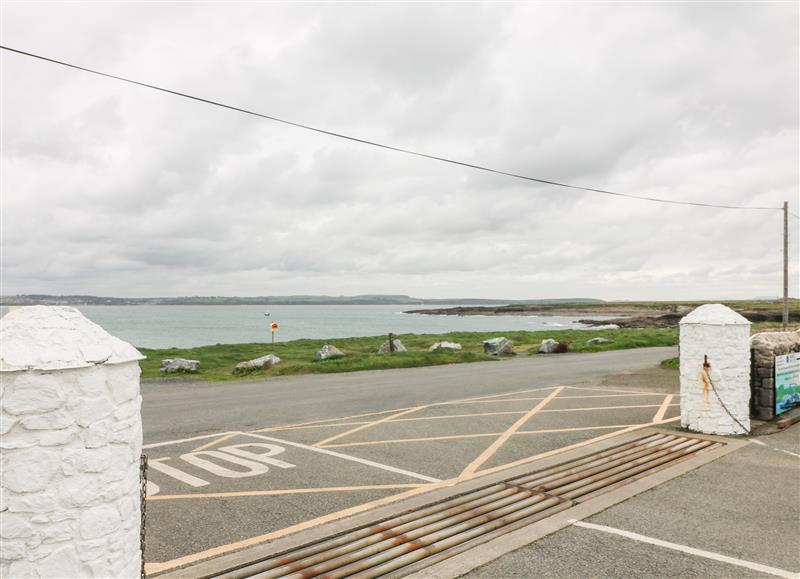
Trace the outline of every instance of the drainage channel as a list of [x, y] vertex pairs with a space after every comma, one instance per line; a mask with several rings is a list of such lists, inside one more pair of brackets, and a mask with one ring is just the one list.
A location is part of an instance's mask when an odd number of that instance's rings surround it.
[[295, 549], [208, 576], [223, 579], [259, 578], [264, 579], [307, 579], [313, 577], [332, 579], [348, 577], [371, 578], [416, 571], [500, 536], [550, 516], [569, 507], [653, 473], [700, 451], [718, 447], [722, 443], [660, 433], [647, 436], [543, 470], [526, 474], [449, 498], [434, 504]]

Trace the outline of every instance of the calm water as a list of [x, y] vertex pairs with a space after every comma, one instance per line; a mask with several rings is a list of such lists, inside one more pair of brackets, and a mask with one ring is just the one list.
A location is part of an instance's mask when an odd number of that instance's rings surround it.
[[[574, 322], [577, 318], [549, 316], [433, 316], [401, 313], [405, 309], [424, 309], [424, 306], [341, 306], [329, 305], [303, 306], [82, 306], [78, 308], [85, 316], [102, 326], [111, 333], [137, 346], [154, 348], [185, 347], [223, 343], [266, 342], [270, 340], [269, 323], [273, 321], [279, 323], [278, 340], [285, 341], [302, 338], [336, 338], [408, 333], [441, 333], [453, 331], [495, 331], [560, 329], [584, 327]], [[0, 313], [4, 315], [10, 308], [2, 306]]]

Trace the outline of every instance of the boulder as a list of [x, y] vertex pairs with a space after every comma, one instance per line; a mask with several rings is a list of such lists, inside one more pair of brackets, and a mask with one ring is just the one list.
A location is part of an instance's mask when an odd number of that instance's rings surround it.
[[553, 339], [546, 339], [542, 341], [538, 350], [539, 353], [554, 353], [558, 348], [559, 342]]
[[484, 352], [489, 355], [496, 356], [514, 355], [513, 346], [514, 343], [504, 337], [499, 337], [484, 341], [483, 340]]
[[451, 342], [445, 341], [441, 341], [443, 342], [438, 342], [432, 345], [428, 350], [430, 352], [445, 350], [452, 350], [457, 351], [462, 349], [462, 346], [458, 343]]
[[318, 361], [329, 359], [343, 357], [344, 353], [333, 345], [325, 344], [315, 355], [313, 360]]
[[[393, 339], [394, 348], [394, 352], [406, 352], [407, 350], [399, 339]], [[383, 343], [380, 347], [378, 351], [379, 354], [383, 354], [390, 353], [389, 340]]]
[[607, 339], [602, 337], [596, 337], [586, 341], [586, 345], [591, 346], [603, 344], [608, 343], [611, 341]]
[[241, 374], [264, 369], [268, 369], [281, 362], [280, 358], [272, 354], [269, 354], [252, 360], [239, 362], [235, 367], [233, 371], [234, 374]]
[[199, 370], [200, 361], [180, 358], [176, 358], [174, 359], [165, 359], [161, 361], [160, 371], [167, 373], [183, 372], [190, 373], [198, 372]]

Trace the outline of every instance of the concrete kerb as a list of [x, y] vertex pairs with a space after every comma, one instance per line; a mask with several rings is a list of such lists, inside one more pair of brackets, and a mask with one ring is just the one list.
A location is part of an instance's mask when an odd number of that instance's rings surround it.
[[[406, 496], [390, 503], [352, 515], [322, 523], [314, 527], [179, 568], [153, 573], [162, 579], [186, 579], [191, 577], [208, 576], [282, 553], [313, 542], [341, 535], [355, 528], [370, 525], [452, 497], [456, 484], [458, 495], [538, 470], [549, 468], [569, 461], [650, 435], [668, 431], [651, 427], [636, 430], [537, 460], [459, 482], [455, 478], [401, 494]], [[585, 518], [646, 490], [718, 458], [746, 444], [746, 440], [734, 440], [691, 433], [683, 435], [693, 438], [723, 443], [723, 446], [699, 453], [674, 465], [567, 510], [559, 514], [504, 536], [425, 569], [424, 576], [451, 577], [460, 574], [569, 525], [571, 520]]]

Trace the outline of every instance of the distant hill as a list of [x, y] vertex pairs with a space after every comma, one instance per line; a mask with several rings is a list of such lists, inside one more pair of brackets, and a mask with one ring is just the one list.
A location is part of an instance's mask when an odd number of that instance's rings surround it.
[[436, 299], [417, 298], [405, 295], [389, 295], [373, 294], [349, 296], [303, 295], [246, 297], [213, 296], [165, 297], [141, 298], [105, 297], [82, 295], [65, 295], [25, 294], [0, 297], [0, 305], [10, 306], [33, 305], [68, 305], [72, 306], [89, 305], [477, 305], [500, 304], [535, 304], [602, 303], [602, 300], [587, 298], [543, 299], [519, 300], [472, 298], [458, 298]]

